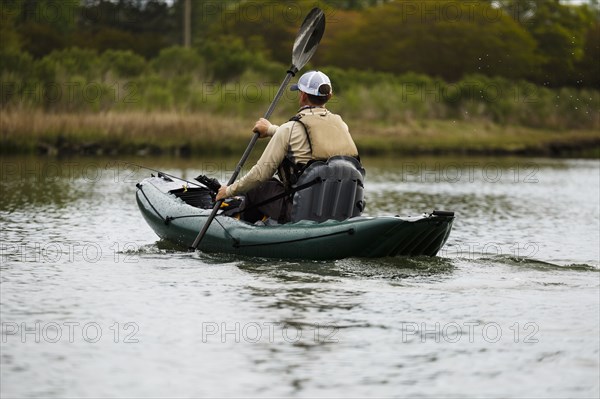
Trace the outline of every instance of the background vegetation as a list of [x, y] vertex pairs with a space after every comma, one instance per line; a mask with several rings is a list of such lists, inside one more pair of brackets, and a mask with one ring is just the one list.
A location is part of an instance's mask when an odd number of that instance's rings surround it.
[[[402, 146], [385, 146], [385, 142], [407, 143], [405, 149], [418, 150], [415, 136], [402, 131], [429, 131], [436, 125], [440, 147], [449, 150], [451, 141], [460, 147], [461, 141], [447, 140], [443, 134], [456, 134], [456, 126], [470, 126], [491, 140], [476, 143], [479, 149], [533, 148], [531, 140], [523, 139], [522, 146], [488, 134], [510, 130], [530, 135], [536, 143], [557, 144], [557, 132], [563, 132], [561, 143], [576, 137], [585, 145], [599, 146], [600, 64], [600, 12], [596, 1], [577, 5], [551, 0], [456, 1], [452, 0], [342, 1], [192, 1], [192, 47], [182, 48], [183, 1], [135, 0], [17, 0], [2, 2], [0, 46], [2, 145], [3, 152], [56, 147], [59, 143], [110, 142], [114, 148], [125, 143], [134, 149], [152, 142], [158, 126], [169, 131], [169, 146], [179, 139], [184, 147], [198, 152], [225, 128], [231, 139], [218, 147], [233, 151], [246, 136], [250, 123], [265, 111], [289, 64], [291, 42], [305, 13], [316, 4], [325, 10], [328, 26], [322, 43], [309, 67], [319, 67], [333, 78], [335, 97], [330, 107], [362, 130], [364, 146], [373, 150]], [[279, 107], [275, 119], [287, 118], [296, 111], [296, 98], [290, 93]], [[154, 128], [144, 123], [144, 115], [154, 115]], [[544, 129], [545, 135], [533, 134], [531, 129]], [[430, 132], [428, 140], [436, 141], [435, 133]], [[164, 123], [157, 122], [157, 115], [163, 115]]]

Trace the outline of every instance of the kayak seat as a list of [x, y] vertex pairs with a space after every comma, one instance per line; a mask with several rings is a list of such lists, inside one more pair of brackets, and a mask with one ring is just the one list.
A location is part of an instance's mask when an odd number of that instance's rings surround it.
[[[344, 156], [334, 156], [325, 161], [312, 161], [299, 178], [295, 186], [299, 187], [308, 183], [308, 187], [294, 193], [291, 214], [291, 222], [303, 220], [308, 220], [321, 222], [327, 220], [343, 220], [360, 215], [364, 209], [364, 183], [365, 170], [356, 158]], [[318, 182], [311, 185], [310, 182]]]

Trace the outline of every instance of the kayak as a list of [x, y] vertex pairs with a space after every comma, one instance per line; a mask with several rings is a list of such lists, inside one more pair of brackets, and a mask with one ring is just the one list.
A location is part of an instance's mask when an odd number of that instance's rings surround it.
[[[265, 258], [317, 260], [332, 260], [353, 257], [375, 258], [397, 256], [435, 256], [448, 239], [454, 219], [453, 212], [435, 211], [415, 217], [383, 216], [374, 217], [358, 216], [341, 221], [331, 220], [320, 222], [305, 220], [284, 224], [266, 225], [261, 222], [253, 224], [220, 213], [215, 217], [199, 247], [202, 252], [224, 253]], [[190, 247], [209, 216], [213, 205], [207, 189], [200, 187], [190, 187], [163, 175], [145, 179], [137, 184], [136, 200], [144, 219], [160, 238], [186, 248]]]

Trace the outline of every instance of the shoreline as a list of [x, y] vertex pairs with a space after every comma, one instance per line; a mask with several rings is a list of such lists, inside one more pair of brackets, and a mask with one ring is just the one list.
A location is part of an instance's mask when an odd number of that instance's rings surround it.
[[[3, 109], [0, 113], [2, 120], [0, 131], [0, 155], [82, 156], [114, 156], [119, 155], [154, 156], [169, 155], [186, 157], [204, 155], [237, 155], [243, 152], [251, 137], [250, 128], [255, 120], [235, 116], [206, 113], [193, 114], [170, 112], [49, 113], [25, 110], [9, 111]], [[600, 132], [591, 129], [579, 130], [542, 130], [519, 126], [503, 126], [483, 120], [460, 121], [442, 120], [421, 121], [413, 120], [404, 123], [386, 124], [363, 120], [347, 121], [360, 152], [370, 156], [412, 155], [509, 156], [532, 156], [600, 158]], [[273, 117], [273, 121], [286, 120], [282, 117]]]

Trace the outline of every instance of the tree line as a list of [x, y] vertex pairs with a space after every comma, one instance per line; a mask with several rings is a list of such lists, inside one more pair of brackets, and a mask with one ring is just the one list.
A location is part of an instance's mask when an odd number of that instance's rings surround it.
[[[404, 0], [286, 1], [192, 0], [192, 48], [206, 60], [214, 78], [221, 81], [235, 80], [249, 67], [256, 64], [289, 63], [290, 47], [298, 27], [307, 11], [317, 4], [327, 15], [327, 28], [321, 47], [313, 60], [313, 65], [335, 67], [348, 70], [371, 71], [400, 75], [413, 72], [454, 82], [473, 74], [532, 82], [547, 87], [575, 87], [600, 88], [600, 16], [597, 0], [581, 4], [555, 0]], [[183, 43], [183, 17], [185, 0], [8, 0], [2, 2], [0, 35], [2, 71], [16, 67], [25, 56], [37, 60], [72, 47], [93, 50], [100, 54], [110, 50], [128, 50], [148, 60], [155, 59], [163, 49]]]

